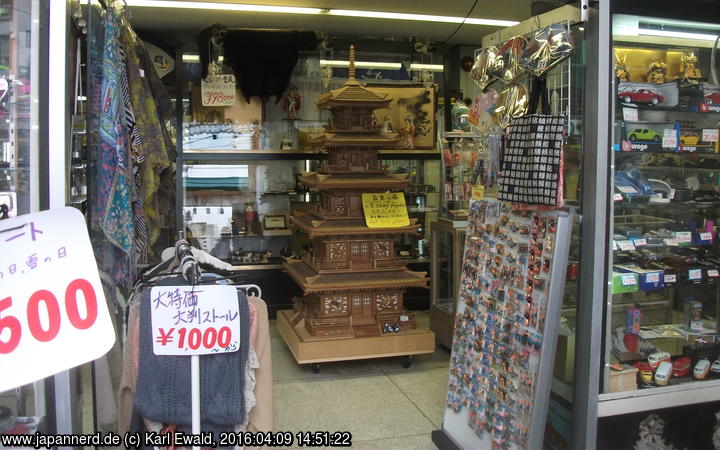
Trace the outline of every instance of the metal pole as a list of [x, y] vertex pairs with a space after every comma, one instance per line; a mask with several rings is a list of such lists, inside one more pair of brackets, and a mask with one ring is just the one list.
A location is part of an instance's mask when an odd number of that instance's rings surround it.
[[589, 21], [585, 23], [586, 33], [587, 67], [585, 84], [584, 123], [596, 125], [586, 127], [584, 140], [581, 235], [581, 283], [577, 311], [575, 361], [575, 380], [573, 388], [573, 426], [572, 449], [593, 449], [596, 445], [598, 402], [602, 356], [603, 312], [607, 289], [607, 275], [609, 171], [609, 120], [611, 95], [610, 90], [610, 6], [608, 1], [600, 1], [589, 12]]

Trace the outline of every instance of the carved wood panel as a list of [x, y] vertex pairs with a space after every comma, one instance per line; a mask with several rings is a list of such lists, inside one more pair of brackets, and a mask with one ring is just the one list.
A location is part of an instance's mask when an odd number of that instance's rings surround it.
[[328, 244], [328, 250], [327, 254], [329, 259], [333, 261], [346, 261], [348, 258], [347, 243], [343, 242], [332, 242]]
[[324, 315], [342, 314], [347, 314], [348, 310], [348, 297], [343, 295], [334, 295], [330, 296], [325, 296], [322, 298], [323, 312]]
[[376, 295], [377, 312], [393, 311], [397, 311], [399, 309], [400, 297], [398, 293], [381, 293]]
[[373, 254], [374, 258], [389, 258], [391, 254], [391, 241], [387, 240], [381, 240], [379, 241], [374, 241], [373, 246]]

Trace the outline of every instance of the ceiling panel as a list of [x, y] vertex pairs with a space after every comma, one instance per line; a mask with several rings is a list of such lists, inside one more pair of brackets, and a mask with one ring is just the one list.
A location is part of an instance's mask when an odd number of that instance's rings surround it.
[[[414, 35], [421, 39], [444, 41], [456, 28], [457, 24], [448, 23], [426, 22], [292, 14], [252, 13], [229, 11], [214, 11], [208, 10], [131, 7], [133, 26], [139, 30], [168, 32], [195, 31], [209, 24], [221, 23], [229, 27], [268, 28], [300, 28], [324, 31], [335, 36], [362, 36], [405, 40]], [[286, 6], [300, 6], [326, 8], [330, 2], [333, 9], [352, 9], [452, 16], [465, 16], [473, 2], [468, 0], [421, 1], [405, 0], [368, 0], [364, 1], [352, 0], [305, 0], [301, 1], [279, 0], [243, 0], [243, 3]], [[480, 0], [470, 17], [476, 17], [522, 21], [530, 16], [530, 0], [510, 0], [496, 1]], [[462, 44], [479, 45], [483, 36], [493, 32], [498, 28], [468, 24], [463, 26], [447, 44], [451, 45]], [[240, 3], [231, 1], [217, 0], [212, 3]]]

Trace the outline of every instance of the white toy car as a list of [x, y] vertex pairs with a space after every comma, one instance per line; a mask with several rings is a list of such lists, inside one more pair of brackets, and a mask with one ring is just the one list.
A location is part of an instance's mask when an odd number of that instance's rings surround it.
[[706, 359], [700, 359], [696, 364], [693, 370], [693, 377], [697, 379], [704, 379], [707, 375], [709, 371], [711, 366], [710, 362]]

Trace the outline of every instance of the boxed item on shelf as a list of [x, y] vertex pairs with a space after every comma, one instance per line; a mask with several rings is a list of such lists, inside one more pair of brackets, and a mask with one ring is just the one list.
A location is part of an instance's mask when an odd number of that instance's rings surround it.
[[683, 328], [688, 331], [699, 332], [703, 330], [702, 311], [702, 303], [694, 300], [686, 300], [683, 304]]
[[[622, 273], [632, 273], [637, 274], [638, 284], [637, 286], [639, 290], [650, 290], [664, 287], [664, 274], [662, 270], [652, 269], [644, 269], [638, 266], [628, 264], [626, 265], [615, 265], [614, 267], [615, 271]], [[614, 288], [612, 292], [616, 292]]]
[[609, 374], [609, 379], [608, 392], [618, 392], [638, 389], [637, 388], [637, 376], [638, 368], [626, 364], [622, 364], [620, 370], [610, 369]]
[[702, 129], [680, 128], [680, 138], [679, 136], [680, 151], [687, 152], [716, 153], [718, 152], [718, 147], [717, 132], [713, 133], [709, 133]]
[[670, 152], [679, 150], [678, 139], [679, 127], [677, 123], [673, 122], [645, 122], [625, 121], [621, 150], [627, 152], [658, 152], [665, 151]]
[[637, 292], [639, 288], [639, 274], [632, 272], [621, 272], [613, 271], [612, 282], [612, 293], [615, 294], [624, 293]]
[[679, 94], [677, 106], [678, 109], [694, 112], [697, 112], [701, 110], [701, 106], [703, 102], [703, 85], [694, 81], [679, 79], [678, 82], [678, 90]]
[[632, 104], [646, 106], [652, 106], [673, 107], [677, 106], [679, 98], [678, 84], [675, 82], [668, 82], [659, 84], [651, 83], [629, 82], [619, 82], [617, 98], [623, 104]]
[[709, 84], [705, 83], [703, 86], [703, 100], [700, 105], [700, 112], [720, 112], [720, 86], [718, 85]]

